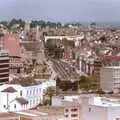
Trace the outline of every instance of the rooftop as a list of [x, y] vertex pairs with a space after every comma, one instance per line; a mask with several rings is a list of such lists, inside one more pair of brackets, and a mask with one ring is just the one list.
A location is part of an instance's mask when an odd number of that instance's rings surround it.
[[29, 77], [25, 77], [23, 78], [22, 76], [21, 78], [15, 79], [9, 82], [9, 84], [18, 84], [25, 87], [28, 86], [32, 86], [40, 84], [40, 82], [35, 80], [33, 79], [35, 78]]
[[58, 107], [46, 106], [42, 106], [38, 108], [36, 108], [38, 109], [34, 111], [36, 111], [48, 114], [49, 115], [64, 115], [64, 107]]
[[1, 92], [13, 93], [18, 91], [12, 87], [9, 87], [5, 89]]
[[120, 69], [120, 66], [107, 66], [105, 67], [102, 68], [111, 69]]
[[[116, 101], [118, 100], [114, 101], [113, 101], [112, 97], [111, 99], [106, 97], [95, 97], [94, 100], [93, 104], [90, 105], [92, 105], [104, 107], [120, 107], [120, 101]], [[114, 100], [115, 100], [115, 99], [114, 98]]]
[[15, 100], [22, 105], [27, 104], [28, 104], [28, 101], [22, 97], [20, 98], [16, 98]]

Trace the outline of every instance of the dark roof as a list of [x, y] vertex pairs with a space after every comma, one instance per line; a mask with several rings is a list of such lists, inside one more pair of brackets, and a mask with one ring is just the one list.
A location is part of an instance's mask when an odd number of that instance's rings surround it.
[[22, 78], [15, 79], [9, 82], [9, 84], [18, 84], [24, 86], [31, 86], [39, 84], [41, 82], [39, 82], [35, 80], [33, 79], [35, 78], [29, 77], [24, 78], [20, 77]]
[[12, 87], [9, 87], [5, 89], [1, 92], [5, 92], [12, 93], [17, 92], [17, 90]]
[[16, 98], [15, 100], [22, 105], [27, 104], [28, 104], [28, 101], [22, 97], [20, 98]]

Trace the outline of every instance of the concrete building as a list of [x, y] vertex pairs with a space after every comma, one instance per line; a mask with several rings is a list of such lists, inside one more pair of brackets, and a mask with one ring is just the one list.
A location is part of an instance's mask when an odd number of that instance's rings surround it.
[[81, 118], [81, 113], [82, 107], [80, 103], [76, 101], [65, 101], [63, 102], [64, 108], [64, 113], [66, 120], [75, 120], [73, 119], [77, 120], [80, 120]]
[[100, 73], [100, 86], [103, 91], [109, 92], [113, 91], [114, 92], [118, 92], [116, 93], [120, 92], [120, 66], [112, 66], [108, 67], [102, 67]]
[[4, 83], [9, 81], [9, 59], [8, 52], [1, 50], [0, 53], [0, 83]]
[[100, 97], [93, 94], [80, 94], [78, 95], [71, 95], [53, 98], [53, 106], [64, 106], [64, 113], [66, 120], [119, 120], [120, 118], [120, 114], [119, 116], [120, 110], [120, 96], [110, 95], [105, 95]]
[[88, 94], [79, 94], [77, 95], [69, 95], [61, 96], [53, 97], [52, 102], [52, 106], [60, 106], [64, 107], [64, 113], [66, 120], [86, 120], [86, 115], [88, 108], [88, 104], [93, 103], [94, 99], [94, 97], [97, 95], [91, 94], [86, 95]]
[[120, 110], [120, 106], [119, 99], [114, 98], [100, 97], [96, 97], [95, 99], [94, 97], [94, 102], [93, 104], [89, 104], [88, 106], [88, 110], [86, 116], [86, 120], [119, 120], [120, 118], [120, 114], [119, 116]]
[[20, 48], [19, 39], [17, 34], [11, 34], [13, 33], [9, 34], [5, 34], [4, 36], [3, 49], [8, 51], [10, 60], [10, 72], [13, 73], [20, 73], [20, 69], [22, 68], [22, 64], [20, 56]]

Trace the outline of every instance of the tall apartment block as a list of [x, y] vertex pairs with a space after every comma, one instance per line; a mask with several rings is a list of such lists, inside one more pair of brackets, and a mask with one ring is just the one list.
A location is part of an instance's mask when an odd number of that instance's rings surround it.
[[9, 81], [9, 57], [7, 52], [2, 50], [0, 50], [0, 84], [4, 83]]
[[113, 91], [115, 93], [119, 93], [120, 91], [120, 66], [112, 66], [108, 67], [102, 67], [100, 71], [100, 86], [102, 90], [108, 92], [112, 92]]

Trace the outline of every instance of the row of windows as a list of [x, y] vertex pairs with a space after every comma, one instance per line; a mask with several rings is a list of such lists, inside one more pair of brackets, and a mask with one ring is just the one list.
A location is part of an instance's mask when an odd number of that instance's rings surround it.
[[[29, 105], [31, 106], [36, 104], [36, 105], [40, 103], [42, 101], [39, 99], [34, 99], [29, 101]], [[17, 107], [16, 103], [15, 105], [14, 103], [14, 109], [18, 108]], [[5, 105], [2, 106], [6, 109], [8, 107]], [[26, 105], [23, 105], [24, 108]]]
[[0, 63], [9, 63], [9, 59], [5, 60], [0, 60]]
[[16, 61], [16, 62], [21, 60], [19, 59], [21, 58], [10, 58], [11, 63], [12, 61]]
[[41, 93], [41, 89], [36, 89], [32, 90], [28, 90], [27, 92], [27, 95], [31, 95], [31, 94], [35, 95], [36, 94]]
[[1, 73], [0, 78], [5, 77], [9, 77], [9, 74], [2, 74]]
[[1, 68], [9, 67], [9, 64], [3, 64], [5, 65], [0, 65], [0, 69]]
[[[71, 117], [77, 117], [79, 115], [77, 114], [71, 114]], [[65, 117], [68, 117], [68, 115], [65, 115]]]
[[[78, 111], [78, 109], [76, 108], [71, 109], [72, 112]], [[69, 110], [70, 109], [65, 109], [65, 112], [68, 112]]]
[[29, 105], [31, 106], [37, 104], [38, 104], [42, 101], [41, 100], [40, 98], [36, 98], [36, 99], [29, 100]]
[[0, 73], [9, 72], [9, 69], [2, 69], [4, 70], [0, 70]]

